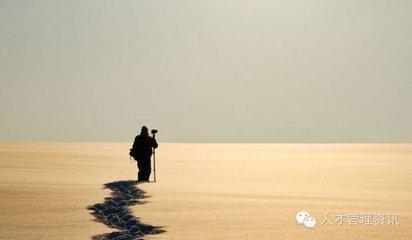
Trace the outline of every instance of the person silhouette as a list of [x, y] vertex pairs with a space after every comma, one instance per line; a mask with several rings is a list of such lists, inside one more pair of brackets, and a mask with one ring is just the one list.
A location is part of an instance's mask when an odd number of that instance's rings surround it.
[[130, 155], [137, 161], [138, 171], [138, 181], [148, 181], [151, 173], [151, 162], [152, 148], [157, 148], [158, 146], [157, 142], [154, 137], [149, 136], [148, 128], [144, 125], [141, 129], [140, 135], [136, 136], [131, 150]]

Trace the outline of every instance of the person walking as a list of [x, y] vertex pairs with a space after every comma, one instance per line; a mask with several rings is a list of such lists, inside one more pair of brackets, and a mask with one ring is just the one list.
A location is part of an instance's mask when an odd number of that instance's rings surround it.
[[141, 129], [140, 135], [136, 136], [133, 145], [132, 149], [130, 151], [130, 155], [137, 161], [138, 171], [138, 181], [148, 181], [151, 173], [151, 156], [153, 152], [152, 148], [157, 148], [158, 146], [156, 139], [153, 137], [149, 136], [148, 128], [144, 125]]

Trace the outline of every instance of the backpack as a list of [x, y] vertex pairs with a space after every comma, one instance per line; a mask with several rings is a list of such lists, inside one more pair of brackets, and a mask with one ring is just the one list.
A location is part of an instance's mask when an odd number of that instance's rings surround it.
[[129, 154], [129, 158], [135, 160], [136, 160], [137, 155], [135, 149], [131, 148]]

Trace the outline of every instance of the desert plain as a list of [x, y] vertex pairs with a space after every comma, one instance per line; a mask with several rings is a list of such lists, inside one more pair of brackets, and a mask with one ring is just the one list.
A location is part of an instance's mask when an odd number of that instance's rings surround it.
[[[141, 183], [135, 185], [146, 194], [143, 204], [130, 205], [130, 212], [142, 223], [160, 227], [164, 233], [143, 235], [144, 239], [348, 239], [412, 239], [412, 144], [277, 144], [161, 143], [156, 153], [157, 182]], [[110, 189], [104, 188], [104, 184], [119, 181], [136, 180], [136, 165], [128, 159], [128, 153], [131, 143], [53, 142], [0, 142], [0, 239], [90, 239], [100, 235], [118, 231], [95, 219], [88, 207], [103, 202], [111, 193]], [[315, 227], [309, 228], [297, 223], [295, 216], [300, 211], [307, 211], [316, 221]]]

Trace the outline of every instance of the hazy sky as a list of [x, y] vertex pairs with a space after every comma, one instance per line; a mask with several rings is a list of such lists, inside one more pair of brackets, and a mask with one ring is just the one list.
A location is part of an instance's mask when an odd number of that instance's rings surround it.
[[133, 138], [141, 124], [158, 128], [160, 141], [211, 142], [412, 142], [412, 1], [398, 0], [361, 0], [207, 1], [203, 0], [177, 1], [157, 0], [135, 1], [0, 1], [0, 140], [59, 140], [126, 141]]

